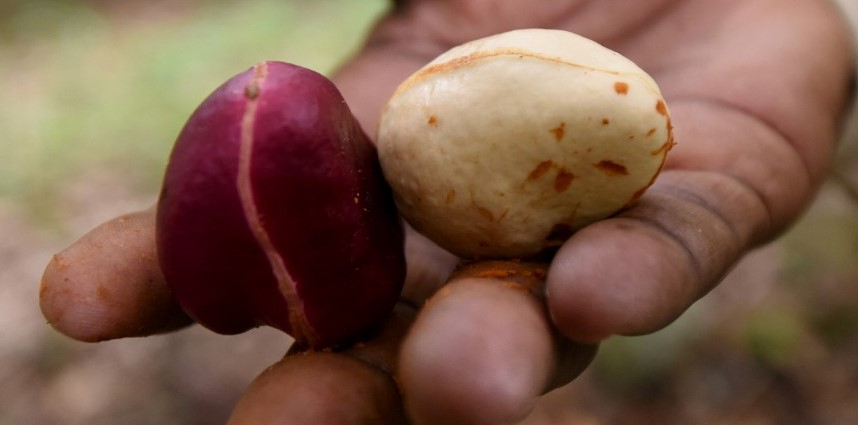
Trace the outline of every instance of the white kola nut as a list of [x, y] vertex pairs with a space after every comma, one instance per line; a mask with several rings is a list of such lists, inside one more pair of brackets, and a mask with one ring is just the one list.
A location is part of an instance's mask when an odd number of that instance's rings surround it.
[[613, 214], [638, 199], [660, 171], [673, 141], [669, 112], [654, 80], [628, 59], [588, 39], [560, 30], [527, 29], [507, 32], [458, 46], [436, 58], [401, 84], [388, 103], [380, 119], [377, 144], [384, 173], [392, 187], [402, 215], [419, 231], [450, 251], [467, 258], [516, 258], [532, 256], [563, 243], [575, 230]]

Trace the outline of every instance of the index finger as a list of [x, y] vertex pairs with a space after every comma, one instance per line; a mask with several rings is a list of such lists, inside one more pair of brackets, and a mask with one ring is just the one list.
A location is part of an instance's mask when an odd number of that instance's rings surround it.
[[155, 222], [154, 207], [146, 210], [121, 216], [102, 224], [85, 235], [68, 248], [52, 258], [43, 275], [40, 291], [40, 307], [49, 324], [61, 333], [81, 341], [94, 342], [124, 337], [141, 336], [171, 331], [192, 323], [173, 299], [159, 268], [155, 248]]
[[257, 425], [286, 423], [297, 424], [349, 425], [370, 424], [402, 424], [406, 423], [399, 392], [393, 374], [398, 355], [399, 343], [414, 318], [415, 310], [405, 303], [400, 303], [377, 334], [365, 343], [357, 344], [341, 352], [325, 351], [314, 351], [291, 353], [261, 373], [250, 385], [235, 408], [229, 421], [229, 425], [252, 424]]

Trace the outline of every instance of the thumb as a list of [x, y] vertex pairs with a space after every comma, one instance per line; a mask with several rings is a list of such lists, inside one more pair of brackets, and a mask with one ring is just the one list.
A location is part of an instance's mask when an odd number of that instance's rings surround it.
[[381, 110], [400, 82], [444, 51], [446, 47], [430, 41], [422, 41], [411, 34], [410, 25], [405, 25], [404, 18], [396, 10], [392, 10], [378, 21], [367, 37], [362, 48], [335, 71], [331, 77], [341, 92], [353, 113], [369, 136], [374, 139], [378, 120]]

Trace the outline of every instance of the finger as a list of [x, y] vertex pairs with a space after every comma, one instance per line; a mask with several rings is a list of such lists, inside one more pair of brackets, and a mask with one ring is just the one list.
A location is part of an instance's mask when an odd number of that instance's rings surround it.
[[292, 354], [269, 368], [253, 381], [237, 405], [229, 422], [230, 425], [301, 424], [347, 425], [370, 424], [405, 424], [399, 393], [391, 374], [396, 359], [399, 342], [414, 317], [414, 309], [401, 303], [395, 310], [391, 319], [379, 334], [370, 341], [340, 353], [328, 352], [307, 352]]
[[398, 85], [414, 72], [451, 46], [420, 36], [414, 37], [415, 24], [410, 18], [405, 18], [400, 11], [392, 11], [380, 19], [370, 32], [362, 49], [333, 73], [332, 78], [365, 131], [374, 139], [379, 116], [384, 106]]
[[[463, 268], [426, 304], [402, 346], [398, 376], [409, 418], [416, 424], [484, 424], [509, 423], [523, 418], [530, 410], [537, 396], [544, 392], [549, 385], [563, 383], [550, 381], [555, 370], [565, 383], [580, 372], [592, 358], [594, 348], [575, 345], [561, 345], [556, 342], [540, 296], [545, 267], [511, 262], [485, 262]], [[558, 371], [561, 358], [567, 359]]]
[[401, 297], [415, 305], [420, 305], [440, 288], [448, 279], [451, 273], [459, 262], [459, 258], [441, 248], [429, 239], [415, 231], [411, 226], [406, 226], [405, 254], [408, 266], [406, 280]]
[[812, 189], [799, 156], [780, 134], [758, 120], [732, 108], [703, 101], [679, 99], [672, 110], [675, 117], [677, 144], [668, 161], [668, 168], [638, 203], [614, 218], [595, 223], [574, 234], [556, 254], [547, 278], [547, 303], [555, 325], [566, 337], [583, 342], [596, 342], [612, 334], [636, 335], [654, 332], [670, 323], [716, 285], [738, 259], [754, 246], [771, 238], [788, 225], [809, 200]]
[[663, 175], [660, 182], [631, 209], [614, 218], [596, 223], [579, 231], [557, 252], [547, 279], [547, 302], [554, 324], [566, 336], [577, 341], [595, 343], [613, 334], [636, 335], [651, 333], [669, 324], [714, 286], [746, 250], [753, 244], [754, 234], [752, 223], [758, 222], [753, 212], [762, 208], [745, 186], [731, 179], [705, 172], [670, 172]]
[[298, 424], [355, 425], [360, 424], [403, 423], [396, 388], [389, 375], [361, 361], [342, 354], [319, 352], [287, 357], [269, 368], [253, 382], [237, 406], [228, 423], [232, 425]]
[[40, 305], [43, 315], [53, 327], [62, 333], [79, 340], [93, 342], [123, 337], [140, 336], [174, 330], [192, 322], [173, 300], [161, 274], [155, 251], [154, 208], [144, 211], [119, 217], [96, 228], [62, 252], [54, 256], [46, 268], [41, 282]]

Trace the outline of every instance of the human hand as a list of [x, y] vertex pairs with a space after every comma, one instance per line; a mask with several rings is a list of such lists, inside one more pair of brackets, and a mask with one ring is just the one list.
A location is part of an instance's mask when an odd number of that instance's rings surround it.
[[[613, 334], [634, 335], [652, 332], [671, 322], [712, 287], [745, 252], [786, 228], [810, 201], [827, 170], [847, 94], [851, 63], [845, 30], [827, 1], [801, 0], [784, 9], [776, 0], [544, 1], [538, 7], [523, 1], [472, 1], [411, 0], [383, 19], [369, 37], [367, 47], [338, 73], [335, 80], [366, 129], [373, 129], [380, 109], [399, 81], [446, 49], [467, 40], [520, 27], [553, 27], [571, 30], [595, 40], [633, 59], [657, 80], [671, 109], [677, 143], [659, 180], [637, 204], [613, 218], [582, 229], [559, 250], [548, 269], [544, 298], [476, 278], [448, 285], [423, 313], [409, 306], [422, 304], [444, 281], [457, 261], [414, 233], [408, 239], [409, 276], [401, 305], [376, 339], [340, 353], [292, 354], [257, 378], [235, 411], [233, 423], [277, 422], [277, 418], [310, 423], [394, 423], [404, 421], [404, 411], [414, 423], [506, 423], [523, 416], [541, 391], [571, 380], [589, 361], [593, 349], [570, 341], [592, 345]], [[54, 327], [84, 341], [163, 332], [189, 322], [170, 299], [154, 260], [154, 221], [150, 211], [106, 224], [55, 259], [43, 282], [43, 310]], [[404, 397], [390, 377], [396, 373]], [[416, 314], [417, 322], [404, 338]]]

